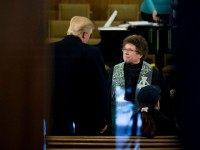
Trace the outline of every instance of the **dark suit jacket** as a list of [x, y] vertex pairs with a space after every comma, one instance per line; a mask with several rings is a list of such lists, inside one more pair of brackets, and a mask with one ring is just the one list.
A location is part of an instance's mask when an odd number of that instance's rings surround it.
[[54, 60], [53, 64], [54, 68], [53, 72], [54, 72], [53, 90], [52, 109], [53, 134], [61, 134], [65, 132], [67, 124], [72, 122], [76, 122], [76, 128], [78, 129], [77, 134], [94, 134], [104, 125], [105, 121], [105, 116], [107, 111], [105, 87], [105, 69], [103, 61], [102, 56], [98, 48], [84, 43], [77, 37], [72, 35], [68, 35], [62, 40], [53, 44], [52, 46], [54, 53]]

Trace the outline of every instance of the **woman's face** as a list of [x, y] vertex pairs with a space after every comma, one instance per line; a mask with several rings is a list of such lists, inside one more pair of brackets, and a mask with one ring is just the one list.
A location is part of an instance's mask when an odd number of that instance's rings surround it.
[[122, 52], [123, 50], [123, 59], [125, 63], [127, 63], [138, 64], [143, 55], [139, 54], [136, 50], [136, 49], [135, 45], [131, 44], [132, 43], [128, 43], [123, 47]]

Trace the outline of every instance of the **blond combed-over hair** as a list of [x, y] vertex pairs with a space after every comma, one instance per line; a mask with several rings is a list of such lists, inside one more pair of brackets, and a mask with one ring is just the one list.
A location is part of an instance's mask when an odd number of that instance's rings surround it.
[[70, 25], [67, 32], [67, 35], [76, 35], [76, 36], [80, 35], [85, 32], [89, 33], [90, 32], [94, 29], [94, 23], [89, 19], [85, 17], [81, 16], [75, 16], [73, 17], [72, 17], [70, 21]]

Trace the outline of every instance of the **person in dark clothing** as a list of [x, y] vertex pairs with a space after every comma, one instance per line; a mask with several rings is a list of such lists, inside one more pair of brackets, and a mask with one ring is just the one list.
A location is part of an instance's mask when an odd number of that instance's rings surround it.
[[176, 107], [178, 107], [178, 104], [176, 102], [176, 98], [177, 80], [177, 75], [176, 66], [174, 65], [167, 65], [163, 67], [162, 71], [164, 79], [164, 85], [165, 89], [162, 94], [164, 96], [162, 96], [163, 98], [161, 102], [162, 107], [161, 110], [164, 114], [173, 119], [175, 119], [176, 113]]
[[[176, 126], [174, 122], [168, 118], [162, 113], [159, 111], [160, 107], [160, 95], [161, 91], [159, 87], [151, 85], [150, 85], [143, 87], [139, 92], [137, 98], [139, 105], [139, 110], [137, 114], [137, 122], [141, 119], [141, 126], [135, 126], [136, 128], [134, 129], [139, 130], [141, 130], [140, 135], [145, 136], [149, 138], [153, 138], [156, 135], [172, 135], [176, 134]], [[140, 119], [138, 116], [142, 117]]]
[[123, 51], [123, 59], [125, 61], [114, 66], [114, 68], [109, 72], [111, 72], [109, 81], [108, 86], [110, 93], [110, 103], [111, 111], [109, 121], [110, 119], [110, 125], [109, 130], [110, 134], [115, 135], [131, 135], [133, 126], [135, 122], [134, 122], [133, 118], [134, 114], [136, 114], [138, 110], [138, 106], [137, 95], [141, 88], [151, 84], [159, 86], [161, 79], [157, 68], [153, 67], [148, 63], [144, 61], [144, 59], [148, 52], [148, 45], [145, 39], [140, 35], [130, 35], [124, 39], [123, 44], [122, 53]]
[[53, 95], [51, 108], [49, 135], [98, 135], [102, 133], [106, 129], [106, 125], [105, 121], [107, 110], [106, 98], [105, 81], [105, 69], [103, 59], [99, 49], [96, 47], [86, 44], [88, 41], [94, 27], [92, 21], [85, 17], [79, 16], [75, 16], [71, 19], [69, 28], [67, 32], [67, 36], [63, 39], [51, 45], [54, 53], [54, 59], [53, 66], [54, 64], [53, 87]]

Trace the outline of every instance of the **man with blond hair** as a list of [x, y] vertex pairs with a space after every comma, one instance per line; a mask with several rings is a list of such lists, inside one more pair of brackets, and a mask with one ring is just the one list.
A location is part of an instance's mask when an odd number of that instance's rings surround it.
[[83, 43], [87, 43], [94, 28], [94, 26], [93, 22], [89, 19], [85, 17], [77, 16], [76, 16], [71, 19], [69, 29], [68, 27], [67, 35], [72, 35], [77, 36], [81, 39]]
[[52, 135], [97, 135], [104, 132], [106, 125], [105, 121], [107, 109], [105, 88], [105, 71], [103, 59], [99, 49], [96, 47], [86, 44], [87, 43], [94, 28], [93, 22], [89, 19], [85, 17], [79, 16], [74, 16], [71, 20], [66, 36], [60, 41], [53, 43], [52, 47], [54, 51], [54, 74], [53, 76], [54, 80], [53, 87], [53, 97], [51, 106], [51, 110], [49, 134]]

